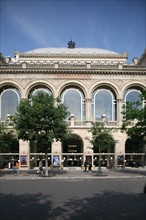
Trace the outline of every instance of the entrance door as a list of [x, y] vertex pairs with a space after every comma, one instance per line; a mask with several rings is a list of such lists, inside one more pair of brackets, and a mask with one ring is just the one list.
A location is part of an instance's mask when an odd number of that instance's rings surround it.
[[81, 167], [82, 165], [82, 156], [80, 155], [64, 155], [62, 156], [63, 160], [62, 158], [63, 164], [63, 166], [66, 167]]
[[80, 137], [76, 135], [72, 135], [71, 138], [67, 139], [68, 140], [63, 141], [62, 146], [62, 157], [63, 165], [66, 167], [81, 167], [83, 162], [82, 158], [83, 152], [83, 143]]
[[127, 139], [125, 145], [125, 166], [135, 167], [144, 166], [145, 161], [144, 160], [145, 151], [144, 147], [143, 140], [139, 140]]

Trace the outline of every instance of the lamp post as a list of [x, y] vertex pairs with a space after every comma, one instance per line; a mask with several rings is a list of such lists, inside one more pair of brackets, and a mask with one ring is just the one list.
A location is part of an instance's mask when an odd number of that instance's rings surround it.
[[99, 145], [99, 154], [98, 167], [98, 175], [101, 176], [102, 175], [101, 164], [101, 150]]

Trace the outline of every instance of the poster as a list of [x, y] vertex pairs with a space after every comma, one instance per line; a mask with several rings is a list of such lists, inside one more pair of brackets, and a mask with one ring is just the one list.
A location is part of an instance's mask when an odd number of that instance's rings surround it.
[[25, 155], [21, 155], [20, 158], [20, 166], [27, 166], [27, 156]]
[[118, 155], [117, 161], [117, 165], [120, 166], [124, 166], [124, 156], [122, 155]]
[[53, 166], [60, 166], [60, 163], [59, 156], [53, 156]]

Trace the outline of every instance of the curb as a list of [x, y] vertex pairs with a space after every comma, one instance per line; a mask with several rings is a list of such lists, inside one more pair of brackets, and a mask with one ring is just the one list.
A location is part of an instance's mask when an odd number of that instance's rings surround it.
[[0, 180], [39, 180], [41, 179], [46, 180], [50, 180], [54, 179], [59, 180], [80, 180], [87, 179], [85, 180], [92, 179], [130, 179], [128, 178], [136, 179], [134, 178], [146, 179], [146, 177], [142, 175], [125, 176], [82, 176], [84, 177], [78, 176], [63, 176], [65, 177], [59, 176], [52, 176], [48, 177], [44, 176], [40, 177], [42, 176], [31, 176], [27, 175], [29, 176], [6, 176], [0, 177]]

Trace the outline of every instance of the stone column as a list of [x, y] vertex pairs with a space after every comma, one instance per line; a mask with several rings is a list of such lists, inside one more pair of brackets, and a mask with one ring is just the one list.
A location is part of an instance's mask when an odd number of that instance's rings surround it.
[[92, 119], [92, 99], [88, 98], [86, 99], [85, 100], [85, 104], [86, 108], [85, 106], [86, 110], [86, 121], [90, 122]]
[[20, 159], [19, 168], [21, 170], [29, 170], [30, 166], [30, 152], [29, 141], [27, 141], [19, 140], [19, 161]]
[[123, 100], [124, 99], [117, 99], [117, 121], [119, 122], [119, 126], [123, 125], [122, 124], [122, 122], [123, 116], [121, 112], [123, 111], [123, 107], [122, 109], [124, 103]]
[[115, 140], [116, 140], [118, 141], [115, 146], [115, 168], [117, 168], [118, 164], [118, 157], [120, 156], [124, 156], [124, 167], [125, 165], [125, 143], [127, 139], [127, 135], [126, 133], [122, 133], [119, 131], [121, 130], [117, 131], [115, 137], [114, 135]]

